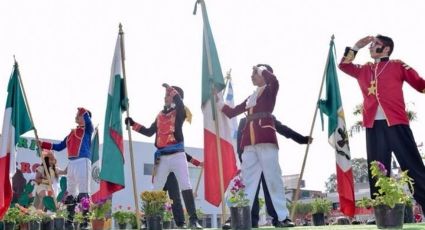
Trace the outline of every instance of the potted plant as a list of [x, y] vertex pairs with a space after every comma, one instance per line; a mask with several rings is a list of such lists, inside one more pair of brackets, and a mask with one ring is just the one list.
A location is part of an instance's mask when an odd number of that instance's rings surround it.
[[14, 229], [16, 224], [19, 219], [20, 212], [18, 208], [14, 207], [10, 207], [12, 208], [9, 208], [5, 215], [3, 219], [4, 223], [4, 229], [7, 230], [12, 230]]
[[[113, 216], [115, 222], [118, 224], [120, 230], [121, 229], [125, 229], [128, 222], [129, 224], [131, 216], [129, 215], [131, 215], [129, 211], [123, 210], [121, 204], [112, 215], [112, 218]], [[128, 210], [130, 210], [130, 207], [128, 207]]]
[[62, 203], [58, 203], [58, 208], [57, 206], [56, 211], [53, 217], [53, 221], [54, 229], [57, 230], [64, 229], [65, 227], [65, 220], [68, 215], [67, 206]]
[[146, 218], [147, 228], [149, 230], [162, 230], [163, 228], [162, 222], [165, 209], [165, 204], [169, 199], [165, 191], [146, 191], [141, 194], [142, 204], [142, 210], [144, 213]]
[[172, 202], [166, 202], [164, 205], [163, 223], [163, 228], [166, 229], [171, 229], [171, 223], [173, 218], [172, 207]]
[[377, 161], [372, 161], [370, 167], [372, 176], [376, 181], [376, 185], [378, 188], [378, 192], [374, 194], [376, 198], [372, 199], [365, 198], [356, 203], [361, 207], [372, 207], [374, 208], [377, 227], [381, 229], [390, 228], [402, 228], [404, 220], [404, 214], [405, 204], [411, 200], [411, 196], [405, 192], [405, 187], [408, 186], [412, 192], [413, 190], [413, 180], [408, 175], [407, 170], [402, 172], [397, 178], [391, 177], [387, 177], [387, 171], [382, 163]]
[[329, 212], [331, 209], [332, 205], [330, 201], [324, 198], [316, 198], [312, 203], [312, 215], [313, 223], [316, 227], [317, 226], [325, 225], [325, 214], [329, 213]]
[[91, 202], [89, 197], [83, 197], [75, 208], [75, 213], [73, 223], [74, 221], [74, 229], [78, 229], [87, 228], [88, 222], [90, 215], [90, 206]]
[[20, 212], [17, 220], [17, 224], [19, 225], [19, 229], [22, 230], [28, 230], [28, 225], [30, 221], [30, 215], [26, 214], [28, 213]]
[[49, 230], [53, 229], [53, 225], [52, 216], [50, 213], [45, 213], [44, 211], [41, 215], [41, 229], [45, 230]]
[[230, 204], [231, 222], [231, 226], [233, 230], [250, 230], [252, 225], [251, 220], [251, 212], [249, 204], [249, 200], [245, 197], [247, 196], [245, 192], [245, 186], [243, 182], [242, 177], [238, 176], [233, 180], [233, 184], [230, 190], [230, 196], [228, 200]]
[[111, 210], [111, 200], [109, 199], [105, 199], [107, 200], [101, 200], [101, 201], [97, 203], [93, 203], [90, 208], [91, 210], [91, 216], [90, 216], [92, 223], [92, 229], [95, 230], [102, 230], [104, 226], [105, 218], [106, 213]]

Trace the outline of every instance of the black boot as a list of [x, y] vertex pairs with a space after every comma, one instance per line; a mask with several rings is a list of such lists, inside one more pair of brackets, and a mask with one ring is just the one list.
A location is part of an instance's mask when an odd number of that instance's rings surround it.
[[190, 189], [182, 191], [182, 194], [186, 209], [188, 213], [189, 217], [189, 223], [188, 228], [193, 229], [202, 229], [203, 227], [199, 224], [198, 219], [196, 212], [196, 208], [193, 194], [192, 189]]
[[64, 204], [67, 205], [68, 216], [66, 221], [65, 224], [65, 228], [68, 230], [73, 230], [74, 228], [73, 222], [75, 214], [76, 201], [74, 197], [71, 195], [70, 195], [65, 198]]
[[[80, 229], [83, 230], [88, 229], [88, 221], [89, 217], [88, 216], [89, 210], [83, 210], [82, 213], [84, 218], [82, 223], [80, 225]], [[81, 203], [81, 200], [84, 198], [89, 198], [89, 197], [88, 193], [79, 193], [78, 196], [78, 203]]]

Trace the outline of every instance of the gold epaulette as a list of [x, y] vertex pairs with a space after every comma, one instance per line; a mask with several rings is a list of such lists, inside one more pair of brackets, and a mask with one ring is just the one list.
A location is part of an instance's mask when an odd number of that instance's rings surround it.
[[354, 50], [350, 49], [346, 54], [344, 57], [344, 59], [343, 63], [350, 63], [354, 60], [355, 56], [355, 54]]

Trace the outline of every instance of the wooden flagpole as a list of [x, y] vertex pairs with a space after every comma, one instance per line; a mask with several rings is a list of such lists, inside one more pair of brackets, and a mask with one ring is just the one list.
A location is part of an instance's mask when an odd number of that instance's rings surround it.
[[[129, 147], [130, 157], [131, 167], [132, 177], [133, 191], [136, 215], [137, 223], [137, 229], [140, 229], [140, 223], [141, 219], [138, 201], [136, 182], [133, 151], [131, 129], [128, 123], [127, 128], [129, 140]], [[124, 38], [124, 33], [122, 29], [122, 25], [120, 22], [119, 27], [120, 44], [121, 50], [121, 60], [123, 77], [125, 96], [126, 101], [128, 97], [126, 79], [125, 59]], [[126, 115], [128, 117], [130, 117], [129, 106], [129, 104], [127, 100], [127, 104]]]
[[[308, 143], [306, 147], [301, 170], [298, 180], [297, 187], [294, 199], [292, 203], [291, 218], [293, 220], [295, 215], [296, 205], [297, 202], [299, 198], [300, 189], [301, 183], [303, 176], [310, 145], [310, 143]], [[328, 52], [328, 56], [326, 60], [326, 63], [322, 79], [320, 88], [316, 105], [312, 122], [309, 134], [310, 138], [312, 136], [319, 106], [319, 104], [318, 103], [321, 97], [322, 92], [325, 79], [327, 70], [329, 63], [329, 58], [330, 56]], [[331, 43], [332, 43], [335, 37], [333, 34], [331, 37]]]
[[[214, 121], [215, 128], [216, 134], [216, 143], [218, 162], [219, 171], [220, 185], [220, 192], [222, 204], [222, 216], [221, 220], [223, 224], [226, 218], [226, 213], [224, 191], [225, 193], [224, 186], [223, 172], [222, 155], [222, 151], [220, 141], [220, 133], [218, 116], [216, 100], [215, 99], [216, 90], [214, 84], [211, 84], [211, 90], [210, 99], [212, 104]], [[206, 53], [208, 65], [209, 74], [210, 78], [213, 75], [211, 57], [208, 36], [206, 33], [205, 25], [203, 30], [205, 40], [206, 48]], [[206, 16], [206, 8], [204, 0], [199, 0], [202, 10], [203, 18]], [[204, 25], [205, 23], [205, 18], [204, 20]]]
[[26, 108], [27, 108], [30, 120], [31, 123], [34, 128], [34, 133], [36, 141], [37, 146], [37, 150], [36, 150], [40, 157], [48, 182], [49, 188], [51, 189], [54, 202], [56, 208], [57, 208], [57, 204], [56, 195], [54, 190], [52, 186], [52, 181], [50, 173], [50, 170], [48, 169], [43, 157], [41, 150], [41, 147], [36, 127], [35, 126], [32, 116], [25, 90], [20, 74], [17, 61], [16, 60], [14, 56], [14, 58], [16, 71], [18, 71], [18, 75], [19, 81], [25, 101]]

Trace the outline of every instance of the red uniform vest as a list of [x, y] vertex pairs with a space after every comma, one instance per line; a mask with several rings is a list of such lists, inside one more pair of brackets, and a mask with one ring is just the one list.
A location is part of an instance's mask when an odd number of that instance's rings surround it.
[[176, 110], [174, 110], [170, 112], [165, 114], [162, 112], [159, 113], [156, 120], [157, 132], [156, 139], [156, 143], [158, 148], [162, 148], [169, 145], [174, 144], [178, 143], [177, 142], [174, 135], [175, 130]]

